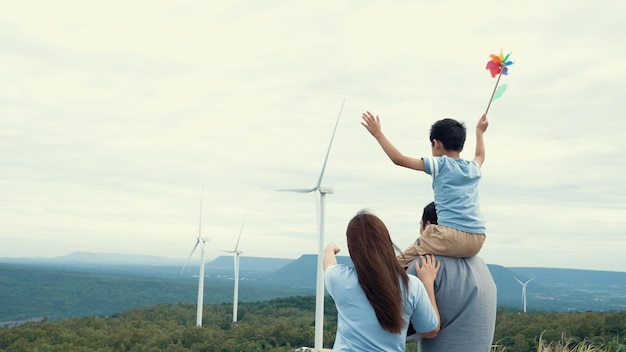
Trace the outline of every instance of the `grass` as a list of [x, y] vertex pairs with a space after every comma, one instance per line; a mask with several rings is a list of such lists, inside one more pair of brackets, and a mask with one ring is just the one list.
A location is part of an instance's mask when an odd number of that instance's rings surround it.
[[[537, 352], [626, 352], [623, 348], [619, 347], [616, 350], [594, 345], [585, 341], [583, 341], [576, 343], [570, 339], [563, 338], [563, 340], [556, 343], [554, 342], [547, 342], [543, 340], [543, 333], [539, 338]], [[492, 348], [492, 352], [508, 352], [506, 346], [500, 346], [496, 344]]]

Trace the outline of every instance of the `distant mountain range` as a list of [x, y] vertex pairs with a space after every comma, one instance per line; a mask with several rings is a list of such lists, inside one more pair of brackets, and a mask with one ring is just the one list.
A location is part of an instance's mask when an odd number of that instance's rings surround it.
[[[617, 272], [586, 270], [522, 267], [505, 267], [493, 264], [487, 264], [498, 288], [498, 305], [515, 309], [522, 309], [521, 286], [515, 278], [523, 282], [530, 280], [527, 289], [527, 310], [586, 311], [626, 310], [626, 272]], [[34, 265], [86, 272], [111, 273], [123, 275], [167, 278], [174, 279], [187, 279], [198, 275], [197, 259], [189, 263], [181, 275], [185, 260], [155, 256], [119, 254], [74, 252], [65, 256], [53, 258], [0, 258], [0, 263], [9, 263]], [[248, 286], [258, 282], [293, 289], [314, 291], [316, 277], [317, 255], [307, 254], [296, 259], [252, 257], [240, 256], [240, 279], [248, 280]], [[206, 263], [205, 272], [209, 281], [212, 277], [218, 279], [233, 278], [233, 256], [221, 256]], [[339, 263], [351, 265], [351, 259], [346, 256], [337, 256]]]

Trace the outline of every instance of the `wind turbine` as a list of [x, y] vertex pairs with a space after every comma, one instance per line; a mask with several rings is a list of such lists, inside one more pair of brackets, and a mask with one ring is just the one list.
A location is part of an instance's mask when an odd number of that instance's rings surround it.
[[[333, 187], [322, 187], [321, 185], [323, 178], [329, 155], [341, 114], [345, 103], [344, 98], [334, 128], [330, 142], [318, 180], [316, 184], [313, 188], [297, 189], [282, 189], [278, 191], [288, 191], [302, 193], [316, 192], [317, 213], [319, 241], [317, 263], [316, 294], [315, 327], [315, 338], [314, 351], [321, 351], [323, 348], [323, 325], [324, 303], [324, 283], [323, 262], [324, 240], [325, 203], [325, 195], [333, 193]], [[317, 194], [320, 194], [318, 200]]]
[[238, 251], [238, 247], [241, 235], [246, 219], [244, 218], [234, 250], [230, 251], [223, 250], [223, 252], [232, 253], [234, 254], [234, 285], [233, 308], [233, 323], [237, 323], [238, 294], [239, 272], [239, 255], [244, 252]]
[[199, 277], [198, 291], [197, 306], [197, 313], [196, 326], [202, 326], [203, 303], [204, 287], [205, 254], [205, 242], [209, 239], [201, 237], [202, 223], [202, 213], [203, 197], [204, 185], [201, 194], [198, 236], [195, 244], [188, 257], [186, 262], [181, 271], [181, 275], [182, 274], [189, 260], [199, 245], [201, 250], [200, 258]]
[[522, 285], [522, 292], [523, 308], [523, 312], [526, 313], [526, 294], [527, 284], [534, 279], [534, 277], [525, 282], [520, 281], [517, 277], [514, 276], [515, 280]]

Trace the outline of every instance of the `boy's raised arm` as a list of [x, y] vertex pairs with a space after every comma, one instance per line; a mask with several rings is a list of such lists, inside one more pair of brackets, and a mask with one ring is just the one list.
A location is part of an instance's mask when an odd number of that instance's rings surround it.
[[486, 114], [483, 114], [479, 120], [476, 127], [476, 148], [474, 160], [481, 167], [485, 158], [485, 149], [484, 140], [483, 136], [487, 129], [489, 123]]
[[421, 159], [409, 157], [402, 154], [386, 137], [382, 132], [379, 117], [374, 115], [369, 111], [362, 114], [363, 123], [361, 123], [378, 142], [384, 151], [394, 164], [420, 171], [424, 171], [425, 169], [424, 161]]

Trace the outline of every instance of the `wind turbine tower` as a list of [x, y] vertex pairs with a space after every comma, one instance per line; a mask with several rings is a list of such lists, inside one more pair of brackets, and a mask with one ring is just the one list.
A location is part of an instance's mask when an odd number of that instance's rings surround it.
[[[329, 155], [342, 111], [345, 103], [345, 98], [341, 106], [334, 128], [324, 161], [320, 175], [316, 184], [313, 188], [297, 189], [282, 189], [278, 191], [288, 191], [302, 193], [316, 192], [316, 196], [318, 225], [318, 234], [319, 238], [317, 262], [316, 295], [315, 326], [315, 338], [314, 351], [322, 351], [323, 347], [323, 325], [324, 303], [324, 281], [323, 262], [324, 240], [325, 206], [325, 198], [326, 194], [333, 194], [333, 187], [325, 187], [321, 186]], [[317, 196], [319, 193], [319, 199]]]
[[182, 274], [189, 260], [199, 245], [200, 247], [200, 256], [199, 279], [198, 289], [197, 308], [197, 313], [196, 326], [202, 326], [203, 302], [204, 288], [205, 254], [205, 242], [208, 241], [208, 238], [203, 238], [201, 234], [202, 226], [202, 216], [203, 194], [204, 186], [201, 193], [198, 235], [198, 236], [195, 244], [188, 257], [186, 262], [181, 271], [181, 275]]
[[528, 283], [534, 279], [534, 277], [525, 282], [520, 281], [517, 277], [514, 276], [515, 280], [521, 285], [522, 285], [522, 292], [523, 308], [523, 312], [526, 313], [527, 311], [527, 304], [526, 306], [527, 301], [526, 297], [527, 287]]
[[238, 247], [245, 222], [245, 218], [244, 218], [237, 240], [234, 250], [230, 251], [224, 251], [222, 252], [233, 253], [234, 257], [234, 284], [233, 307], [233, 318], [232, 322], [235, 323], [237, 322], [238, 314], [237, 315], [238, 303], [238, 295], [239, 273], [239, 255], [244, 252], [238, 251]]

